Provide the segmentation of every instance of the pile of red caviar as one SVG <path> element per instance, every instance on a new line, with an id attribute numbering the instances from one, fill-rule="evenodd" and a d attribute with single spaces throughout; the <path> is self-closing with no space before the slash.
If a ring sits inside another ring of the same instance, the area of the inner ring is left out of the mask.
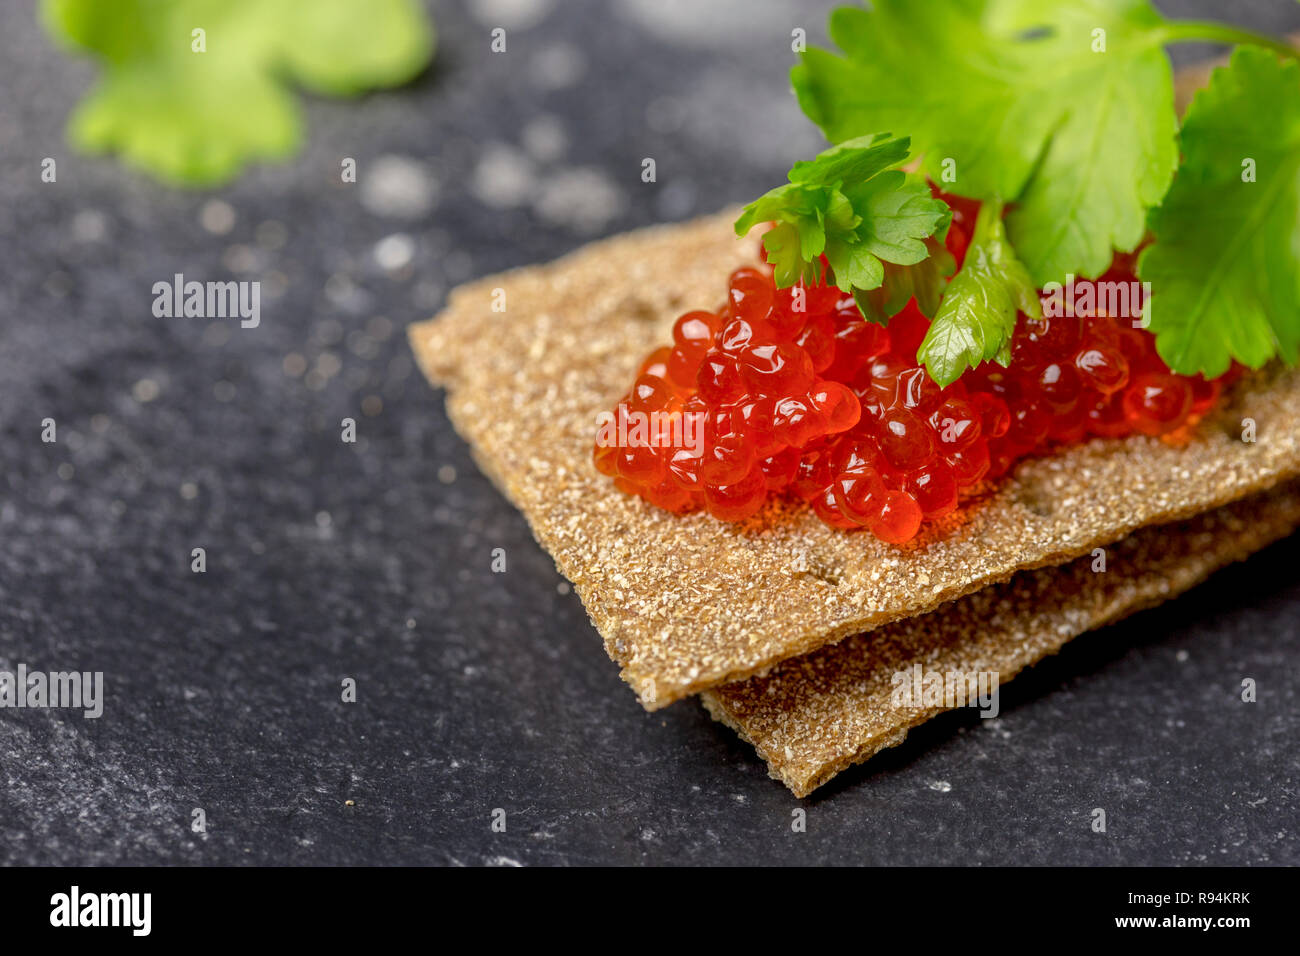
<path id="1" fill-rule="evenodd" d="M 853 300 L 828 283 L 777 290 L 770 269 L 745 267 L 731 274 L 725 304 L 713 311 L 691 311 L 677 319 L 672 343 L 647 357 L 631 390 L 602 425 L 594 454 L 595 465 L 623 490 L 678 514 L 703 508 L 719 520 L 740 521 L 758 512 L 772 494 L 805 500 L 824 522 L 840 529 L 867 528 L 884 542 L 903 543 L 914 538 L 925 521 L 952 514 L 965 494 L 1007 473 L 1017 461 L 1090 436 L 1119 437 L 1139 433 L 1178 442 L 1214 403 L 1225 381 L 1174 375 L 1155 352 L 1153 335 L 1125 320 L 1098 314 L 1018 320 L 1010 368 L 986 362 L 942 389 L 915 360 L 929 323 L 912 302 L 885 327 L 865 320 Z M 945 196 L 955 210 L 946 244 L 960 264 L 978 206 Z M 1134 281 L 1131 259 L 1120 257 L 1101 281 Z"/>

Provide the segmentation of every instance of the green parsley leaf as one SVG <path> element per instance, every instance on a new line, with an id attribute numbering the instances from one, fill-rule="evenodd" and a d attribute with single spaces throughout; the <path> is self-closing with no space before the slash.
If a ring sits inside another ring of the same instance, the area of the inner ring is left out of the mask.
<path id="1" fill-rule="evenodd" d="M 174 182 L 193 185 L 214 184 L 233 177 L 249 160 L 286 157 L 301 139 L 301 123 L 295 100 L 283 85 L 286 78 L 318 93 L 347 96 L 408 81 L 424 68 L 433 53 L 433 30 L 416 0 L 314 0 L 309 4 L 280 0 L 42 0 L 42 17 L 50 33 L 72 46 L 96 54 L 105 70 L 98 87 L 78 106 L 69 123 L 69 137 L 77 147 L 90 152 L 118 151 L 126 161 Z M 202 30 L 202 53 L 194 30 Z"/>
<path id="2" fill-rule="evenodd" d="M 930 328 L 917 353 L 917 360 L 925 365 L 931 377 L 942 386 L 950 385 L 968 368 L 993 359 L 1005 367 L 1011 362 L 1010 345 L 1019 311 L 1036 318 L 1041 317 L 1041 307 L 1036 287 L 1026 267 L 1018 259 L 1006 235 L 1001 202 L 991 201 L 982 205 L 963 267 L 949 283 Z"/>
<path id="3" fill-rule="evenodd" d="M 1150 324 L 1160 355 L 1175 372 L 1216 376 L 1226 371 L 1232 358 L 1257 368 L 1278 354 L 1294 365 L 1300 345 L 1300 169 L 1300 63 L 1280 61 L 1272 52 L 1240 47 L 1227 67 L 1218 70 L 1189 106 L 1182 132 L 1183 165 L 1163 205 L 1154 213 L 1151 223 L 1156 242 L 1139 259 L 1140 278 L 1151 283 Z"/>
<path id="4" fill-rule="evenodd" d="M 923 154 L 923 169 L 953 193 L 984 200 L 1000 198 L 1016 202 L 1006 220 L 1009 234 L 1037 285 L 1063 280 L 1067 273 L 1095 277 L 1108 268 L 1114 249 L 1133 250 L 1144 237 L 1146 213 L 1167 191 L 1178 160 L 1171 68 L 1162 48 L 1167 23 L 1146 0 L 949 0 L 943 3 L 873 0 L 870 10 L 840 7 L 833 12 L 829 32 L 845 56 L 810 48 L 791 75 L 802 108 L 836 142 L 876 128 L 907 131 Z"/>
<path id="5" fill-rule="evenodd" d="M 932 197 L 926 185 L 895 168 L 908 160 L 909 140 L 876 133 L 844 142 L 821 153 L 814 160 L 796 163 L 788 175 L 790 183 L 772 190 L 745 208 L 735 225 L 737 235 L 744 236 L 756 224 L 769 221 L 777 223 L 762 239 L 779 287 L 819 281 L 821 273 L 820 255 L 826 255 L 838 287 L 845 293 L 882 287 L 887 264 L 916 265 L 931 255 L 925 239 L 946 228 L 951 214 L 945 203 Z"/>
<path id="6" fill-rule="evenodd" d="M 805 255 L 801 236 L 797 227 L 787 222 L 778 224 L 762 237 L 768 261 L 774 266 L 774 275 L 778 286 L 784 288 L 802 281 L 806 286 L 818 282 L 820 271 L 816 258 L 819 253 Z"/>
<path id="7" fill-rule="evenodd" d="M 883 284 L 877 289 L 869 291 L 855 291 L 855 298 L 860 310 L 867 319 L 883 326 L 903 309 L 912 298 L 916 299 L 919 310 L 927 317 L 933 317 L 938 307 L 945 287 L 956 268 L 956 261 L 939 238 L 931 237 L 925 240 L 930 255 L 921 262 L 906 267 L 885 262 Z"/>

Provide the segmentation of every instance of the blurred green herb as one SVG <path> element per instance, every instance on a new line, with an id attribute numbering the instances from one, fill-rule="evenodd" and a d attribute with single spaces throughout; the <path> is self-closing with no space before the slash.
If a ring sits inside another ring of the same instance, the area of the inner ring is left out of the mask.
<path id="1" fill-rule="evenodd" d="M 94 54 L 104 67 L 97 87 L 79 104 L 69 121 L 69 139 L 78 148 L 93 153 L 116 152 L 127 162 L 180 185 L 214 185 L 236 176 L 247 161 L 287 158 L 300 144 L 302 121 L 290 82 L 316 93 L 350 97 L 372 88 L 398 86 L 419 74 L 432 59 L 434 29 L 416 0 L 128 0 L 42 0 L 41 13 L 48 31 L 67 46 Z"/>

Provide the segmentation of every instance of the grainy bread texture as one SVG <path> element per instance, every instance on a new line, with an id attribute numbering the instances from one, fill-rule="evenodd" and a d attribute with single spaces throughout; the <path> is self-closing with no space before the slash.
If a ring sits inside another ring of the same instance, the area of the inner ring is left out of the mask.
<path id="1" fill-rule="evenodd" d="M 717 305 L 730 270 L 756 254 L 756 242 L 737 242 L 731 231 L 734 210 L 689 224 L 652 228 L 592 244 L 554 263 L 490 277 L 456 289 L 440 317 L 411 327 L 410 338 L 424 373 L 447 390 L 448 413 L 484 469 L 526 517 L 539 541 L 575 586 L 611 654 L 648 709 L 732 680 L 857 633 L 924 612 L 1028 568 L 1057 564 L 1122 538 L 1141 526 L 1196 515 L 1300 474 L 1300 373 L 1276 369 L 1242 383 L 1185 449 L 1142 437 L 1086 443 L 1023 465 L 991 495 L 902 548 L 827 527 L 806 509 L 775 506 L 741 527 L 700 515 L 678 518 L 621 493 L 590 463 L 598 413 L 613 407 L 649 350 L 670 339 L 671 323 L 686 308 Z M 1256 422 L 1258 442 L 1241 441 L 1242 418 Z"/>
<path id="2" fill-rule="evenodd" d="M 1062 567 L 1022 572 L 1006 582 L 954 601 L 929 614 L 901 621 L 781 664 L 763 676 L 705 691 L 701 699 L 712 715 L 753 744 L 771 772 L 802 798 L 843 770 L 903 741 L 907 731 L 949 708 L 942 706 L 914 708 L 893 706 L 894 675 L 918 664 L 929 674 L 996 672 L 1001 684 L 1082 633 L 1178 595 L 1223 566 L 1255 552 L 1300 527 L 1300 483 L 1289 484 L 1174 525 L 1144 528 L 1108 549 L 1105 573 L 1095 573 L 1091 555 Z"/>

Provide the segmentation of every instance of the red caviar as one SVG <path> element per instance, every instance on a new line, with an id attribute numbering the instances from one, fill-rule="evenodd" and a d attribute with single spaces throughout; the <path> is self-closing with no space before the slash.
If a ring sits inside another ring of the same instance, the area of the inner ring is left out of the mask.
<path id="1" fill-rule="evenodd" d="M 776 290 L 770 269 L 744 267 L 731 274 L 725 303 L 714 312 L 688 311 L 673 326 L 673 346 L 650 353 L 630 391 L 601 428 L 593 463 L 624 490 L 678 514 L 703 508 L 719 520 L 740 521 L 758 512 L 772 495 L 804 500 L 825 523 L 843 529 L 866 528 L 883 541 L 900 545 L 915 538 L 924 523 L 954 513 L 962 497 L 1007 473 L 1018 461 L 1088 437 L 1158 436 L 1175 442 L 1216 402 L 1224 381 L 1174 375 L 1155 352 L 1153 336 L 1128 319 L 1105 315 L 1020 317 L 1008 369 L 986 362 L 946 388 L 936 384 L 914 358 L 930 324 L 911 301 L 886 327 L 865 321 L 853 299 L 827 284 Z M 978 205 L 946 197 L 955 210 L 946 246 L 960 263 Z M 1105 280 L 1135 282 L 1129 257 L 1119 257 Z"/>

